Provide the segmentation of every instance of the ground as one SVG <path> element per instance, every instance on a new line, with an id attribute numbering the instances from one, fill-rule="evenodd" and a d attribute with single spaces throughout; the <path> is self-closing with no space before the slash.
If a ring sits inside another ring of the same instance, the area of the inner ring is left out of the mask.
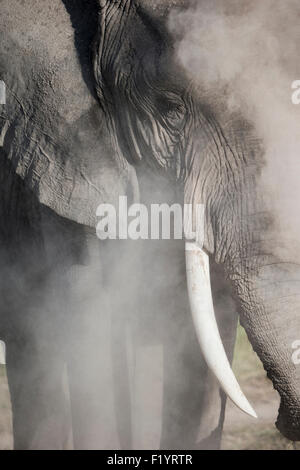
<path id="1" fill-rule="evenodd" d="M 256 420 L 247 416 L 238 410 L 233 404 L 229 403 L 227 408 L 224 434 L 222 448 L 225 450 L 239 450 L 243 449 L 256 450 L 288 450 L 292 449 L 292 444 L 281 436 L 274 425 L 276 419 L 279 402 L 277 394 L 273 389 L 271 382 L 266 379 L 266 375 L 259 360 L 252 350 L 243 329 L 239 329 L 235 354 L 235 358 L 233 367 L 239 382 L 246 396 L 258 414 L 258 419 Z M 12 449 L 11 413 L 9 396 L 4 366 L 0 366 L 0 450 Z"/>

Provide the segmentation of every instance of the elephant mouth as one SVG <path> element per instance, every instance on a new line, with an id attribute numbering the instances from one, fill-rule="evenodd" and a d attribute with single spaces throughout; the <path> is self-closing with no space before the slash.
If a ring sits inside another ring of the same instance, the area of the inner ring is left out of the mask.
<path id="1" fill-rule="evenodd" d="M 214 374 L 223 390 L 238 408 L 252 417 L 257 418 L 256 414 L 252 407 L 243 393 L 234 375 L 224 349 L 218 328 L 214 311 L 209 268 L 209 257 L 196 243 L 186 242 L 186 263 L 187 281 L 190 305 L 197 336 L 202 353 L 207 364 L 212 373 Z"/>

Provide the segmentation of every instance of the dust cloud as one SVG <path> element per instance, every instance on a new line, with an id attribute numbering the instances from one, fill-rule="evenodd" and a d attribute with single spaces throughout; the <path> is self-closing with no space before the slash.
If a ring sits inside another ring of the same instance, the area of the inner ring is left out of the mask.
<path id="1" fill-rule="evenodd" d="M 229 112 L 237 111 L 254 124 L 257 135 L 262 140 L 265 153 L 265 165 L 260 182 L 264 193 L 272 204 L 277 217 L 277 230 L 281 231 L 288 244 L 299 239 L 300 231 L 300 220 L 298 216 L 298 208 L 300 200 L 300 107 L 292 103 L 292 83 L 300 77 L 299 47 L 300 43 L 300 3 L 296 0 L 288 0 L 284 2 L 273 0 L 200 0 L 191 4 L 190 8 L 180 12 L 174 12 L 170 15 L 169 24 L 170 29 L 177 37 L 177 59 L 194 83 L 204 88 L 207 93 L 217 92 L 220 99 L 226 102 Z"/>

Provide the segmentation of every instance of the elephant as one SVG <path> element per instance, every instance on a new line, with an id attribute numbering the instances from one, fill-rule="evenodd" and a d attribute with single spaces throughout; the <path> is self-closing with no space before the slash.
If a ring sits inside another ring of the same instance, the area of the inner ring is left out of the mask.
<path id="1" fill-rule="evenodd" d="M 195 86 L 175 59 L 174 36 L 167 27 L 169 12 L 186 8 L 191 2 L 184 0 L 2 0 L 0 23 L 0 78 L 6 85 L 6 104 L 0 106 L 1 200 L 1 301 L 0 339 L 5 341 L 7 370 L 13 414 L 14 445 L 16 449 L 68 448 L 72 436 L 74 448 L 113 448 L 112 427 L 117 427 L 120 447 L 128 449 L 142 444 L 134 442 L 140 433 L 139 422 L 158 384 L 147 382 L 147 374 L 161 382 L 160 447 L 164 449 L 220 448 L 227 396 L 244 411 L 254 417 L 256 413 L 243 394 L 230 367 L 238 317 L 281 399 L 276 427 L 292 442 L 300 439 L 300 371 L 292 359 L 292 345 L 299 330 L 299 297 L 300 267 L 286 251 L 280 251 L 281 239 L 275 239 L 277 218 L 258 181 L 264 164 L 264 145 L 253 124 L 239 111 L 227 109 L 223 102 Z M 197 240 L 98 240 L 95 233 L 99 204 L 117 205 L 120 194 L 149 206 L 156 203 L 203 204 L 205 209 L 204 239 L 201 246 Z M 136 405 L 132 384 L 149 383 L 143 406 Z M 157 344 L 161 347 L 159 355 L 143 353 L 143 348 L 152 351 Z M 113 374 L 108 374 L 107 357 L 111 355 Z M 112 426 L 109 409 L 115 409 L 115 420 Z M 135 360 L 127 358 L 130 347 Z"/>

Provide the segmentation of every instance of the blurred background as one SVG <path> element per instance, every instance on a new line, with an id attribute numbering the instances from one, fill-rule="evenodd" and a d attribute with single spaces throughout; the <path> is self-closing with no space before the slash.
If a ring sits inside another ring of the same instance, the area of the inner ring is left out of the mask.
<path id="1" fill-rule="evenodd" d="M 256 421 L 248 417 L 238 410 L 235 406 L 228 402 L 222 448 L 224 450 L 292 450 L 292 443 L 284 438 L 280 434 L 276 429 L 274 424 L 276 419 L 279 402 L 277 394 L 274 390 L 270 381 L 268 380 L 261 364 L 248 341 L 244 331 L 240 326 L 238 333 L 233 369 L 244 392 L 258 414 L 258 420 Z M 5 369 L 4 366 L 0 366 L 0 450 L 11 450 L 13 445 L 12 436 L 11 409 Z"/>

